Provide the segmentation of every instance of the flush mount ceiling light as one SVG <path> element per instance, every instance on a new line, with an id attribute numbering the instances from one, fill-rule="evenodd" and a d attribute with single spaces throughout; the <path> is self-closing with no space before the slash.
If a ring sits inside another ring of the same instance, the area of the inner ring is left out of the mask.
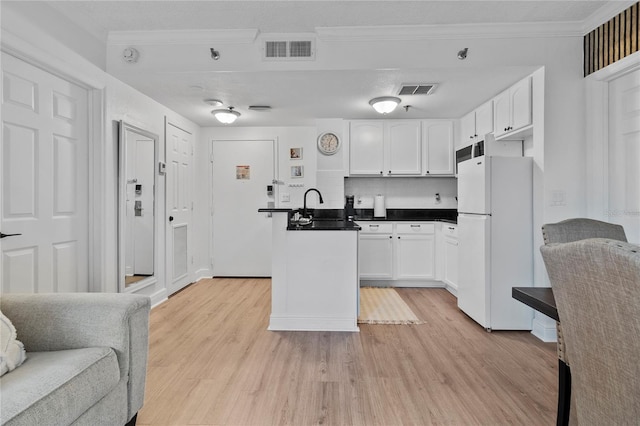
<path id="1" fill-rule="evenodd" d="M 464 48 L 458 52 L 457 57 L 459 60 L 463 60 L 467 58 L 468 48 Z"/>
<path id="2" fill-rule="evenodd" d="M 230 124 L 234 122 L 241 115 L 239 112 L 232 110 L 235 108 L 230 106 L 228 109 L 221 109 L 210 111 L 215 117 L 218 121 L 224 124 Z"/>
<path id="3" fill-rule="evenodd" d="M 215 107 L 223 105 L 223 102 L 219 100 L 215 99 L 207 98 L 209 99 L 204 99 L 203 102 Z"/>
<path id="4" fill-rule="evenodd" d="M 386 114 L 392 112 L 397 106 L 401 101 L 401 99 L 394 97 L 379 97 L 371 100 L 369 103 L 378 113 L 382 114 Z"/>

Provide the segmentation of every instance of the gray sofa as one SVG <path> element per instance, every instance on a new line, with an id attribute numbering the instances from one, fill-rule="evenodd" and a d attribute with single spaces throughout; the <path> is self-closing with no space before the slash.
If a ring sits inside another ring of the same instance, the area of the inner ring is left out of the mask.
<path id="1" fill-rule="evenodd" d="M 116 425 L 135 424 L 137 412 L 143 406 L 148 348 L 148 328 L 150 301 L 146 296 L 118 294 L 69 293 L 65 294 L 5 294 L 0 299 L 0 308 L 16 327 L 18 340 L 23 341 L 28 359 L 20 366 L 0 378 L 0 419 L 2 425 Z"/>

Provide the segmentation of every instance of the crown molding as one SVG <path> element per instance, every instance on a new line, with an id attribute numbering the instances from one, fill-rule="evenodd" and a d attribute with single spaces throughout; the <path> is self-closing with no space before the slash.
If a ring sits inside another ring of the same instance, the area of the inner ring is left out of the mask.
<path id="1" fill-rule="evenodd" d="M 107 45 L 127 45 L 134 44 L 139 45 L 176 44 L 206 44 L 214 42 L 217 43 L 241 43 L 239 44 L 253 43 L 257 37 L 259 32 L 257 29 L 245 29 L 241 30 L 171 30 L 167 31 L 163 30 L 159 31 L 113 31 L 109 33 L 107 40 Z"/>
<path id="2" fill-rule="evenodd" d="M 638 1 L 636 0 L 617 0 L 608 2 L 583 21 L 583 30 L 582 28 L 583 35 L 587 34 L 628 8 Z"/>
<path id="3" fill-rule="evenodd" d="M 582 23 L 570 22 L 547 22 L 541 23 L 458 24 L 452 25 L 383 26 L 375 27 L 317 27 L 316 31 L 320 40 L 331 42 L 344 41 L 372 41 L 395 40 L 446 39 L 499 38 L 577 37 L 582 35 Z"/>

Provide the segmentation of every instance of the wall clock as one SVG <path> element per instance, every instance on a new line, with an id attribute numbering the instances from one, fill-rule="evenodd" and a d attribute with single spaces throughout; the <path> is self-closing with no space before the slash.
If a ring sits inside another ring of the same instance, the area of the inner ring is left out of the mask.
<path id="1" fill-rule="evenodd" d="M 340 148 L 341 142 L 337 135 L 330 132 L 326 132 L 321 134 L 318 138 L 318 148 L 320 152 L 326 155 L 332 155 L 336 153 Z"/>

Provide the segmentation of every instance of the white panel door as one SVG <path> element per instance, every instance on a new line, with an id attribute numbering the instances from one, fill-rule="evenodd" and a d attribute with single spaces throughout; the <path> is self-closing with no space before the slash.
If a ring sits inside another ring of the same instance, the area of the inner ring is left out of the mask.
<path id="1" fill-rule="evenodd" d="M 193 135 L 167 122 L 166 127 L 166 159 L 167 163 L 166 178 L 166 197 L 168 226 L 166 238 L 167 244 L 167 258 L 166 262 L 169 294 L 176 292 L 191 282 L 190 272 L 191 258 L 189 238 L 191 234 L 192 212 L 193 205 L 192 200 L 191 184 L 193 148 Z"/>
<path id="2" fill-rule="evenodd" d="M 609 197 L 607 215 L 607 220 L 622 225 L 629 241 L 637 244 L 640 243 L 640 69 L 614 80 L 610 83 L 609 110 L 610 117 L 609 136 L 609 150 L 608 181 Z"/>
<path id="3" fill-rule="evenodd" d="M 267 186 L 272 184 L 275 177 L 275 166 L 274 157 L 275 145 L 273 140 L 227 140 L 225 141 L 212 141 L 213 168 L 212 173 L 213 203 L 213 271 L 215 276 L 245 276 L 266 277 L 271 276 L 272 246 L 272 220 L 264 213 L 259 213 L 257 209 L 266 207 L 270 199 L 267 194 Z"/>
<path id="4" fill-rule="evenodd" d="M 88 268 L 88 92 L 84 89 L 2 52 L 2 126 L 1 159 L 2 167 L 0 207 L 2 234 L 22 234 L 4 238 L 0 242 L 2 292 L 64 292 L 89 291 Z"/>

